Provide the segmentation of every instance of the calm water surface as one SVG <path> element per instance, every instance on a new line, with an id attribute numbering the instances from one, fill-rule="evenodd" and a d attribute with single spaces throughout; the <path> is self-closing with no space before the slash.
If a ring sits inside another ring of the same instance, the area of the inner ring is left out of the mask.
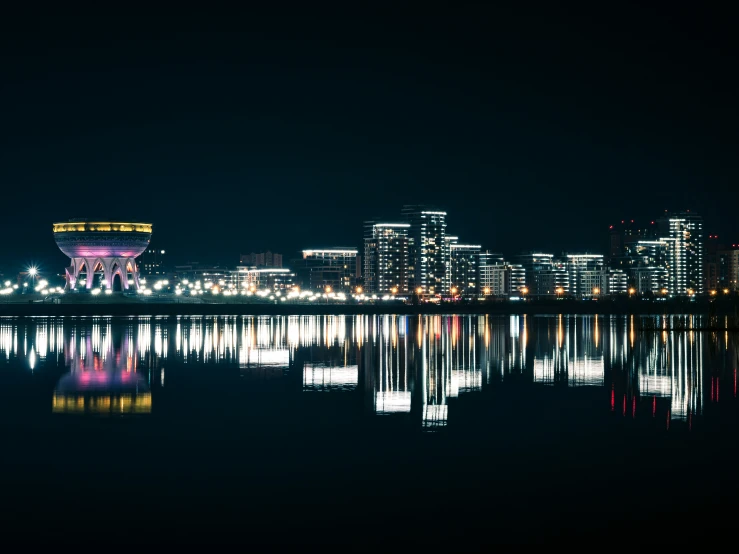
<path id="1" fill-rule="evenodd" d="M 730 333 L 653 331 L 676 322 L 652 317 L 648 332 L 641 317 L 302 316 L 210 318 L 0 318 L 0 414 L 2 441 L 3 530 L 44 539 L 73 531 L 76 537 L 165 538 L 170 541 L 237 537 L 241 544 L 271 542 L 368 544 L 407 539 L 415 544 L 475 544 L 582 539 L 595 535 L 616 540 L 709 540 L 732 532 L 737 513 L 737 390 L 738 340 Z"/>

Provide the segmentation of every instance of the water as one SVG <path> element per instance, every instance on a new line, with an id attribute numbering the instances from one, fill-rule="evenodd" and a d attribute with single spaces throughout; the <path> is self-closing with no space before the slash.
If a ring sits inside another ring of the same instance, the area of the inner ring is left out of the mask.
<path id="1" fill-rule="evenodd" d="M 484 544 L 598 538 L 666 542 L 696 538 L 709 542 L 730 533 L 737 514 L 737 336 L 729 333 L 639 331 L 646 326 L 638 317 L 305 316 L 209 318 L 0 318 L 0 480 L 4 508 L 0 529 L 33 538 L 91 539 L 192 541 L 235 538 L 243 545 L 294 543 L 389 547 L 395 543 L 468 546 Z M 677 327 L 674 322 L 656 318 L 650 327 Z"/>

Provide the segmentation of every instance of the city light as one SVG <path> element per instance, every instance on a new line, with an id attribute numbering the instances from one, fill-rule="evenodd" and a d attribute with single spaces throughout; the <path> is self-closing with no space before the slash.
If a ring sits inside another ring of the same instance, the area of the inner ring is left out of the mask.
<path id="1" fill-rule="evenodd" d="M 490 293 L 490 289 L 489 287 L 485 287 L 484 289 L 484 293 L 485 295 L 489 295 Z"/>
<path id="2" fill-rule="evenodd" d="M 522 287 L 520 290 L 521 294 L 524 295 L 528 294 L 529 290 L 528 287 Z"/>
<path id="3" fill-rule="evenodd" d="M 711 290 L 710 293 L 711 296 L 713 296 L 717 295 L 717 291 L 715 290 Z"/>
<path id="4" fill-rule="evenodd" d="M 361 295 L 363 291 L 363 288 L 360 286 L 359 285 L 356 289 L 356 293 Z"/>
<path id="5" fill-rule="evenodd" d="M 629 295 L 634 295 L 636 293 L 636 289 L 632 287 L 633 288 L 629 288 L 628 291 Z"/>
<path id="6" fill-rule="evenodd" d="M 594 287 L 592 293 L 593 291 L 593 295 L 599 295 L 600 293 L 600 289 L 598 287 Z"/>

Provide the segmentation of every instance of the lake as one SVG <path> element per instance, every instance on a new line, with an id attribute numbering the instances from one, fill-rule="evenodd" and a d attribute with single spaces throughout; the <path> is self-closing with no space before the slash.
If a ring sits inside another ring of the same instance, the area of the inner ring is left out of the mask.
<path id="1" fill-rule="evenodd" d="M 700 316 L 459 316 L 320 316 L 0 318 L 0 415 L 3 516 L 0 530 L 32 539 L 51 539 L 59 545 L 88 541 L 189 543 L 234 540 L 243 546 L 286 543 L 390 548 L 401 545 L 455 546 L 459 548 L 508 542 L 591 541 L 592 537 L 626 544 L 733 538 L 739 465 L 736 386 L 739 345 L 736 333 L 662 330 L 701 326 Z"/>

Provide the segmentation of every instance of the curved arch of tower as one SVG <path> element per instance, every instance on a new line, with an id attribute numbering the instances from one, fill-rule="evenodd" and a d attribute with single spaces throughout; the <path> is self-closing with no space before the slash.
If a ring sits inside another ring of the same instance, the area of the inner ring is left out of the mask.
<path id="1" fill-rule="evenodd" d="M 86 278 L 85 287 L 88 291 L 94 287 L 95 276 L 102 275 L 104 287 L 112 290 L 115 276 L 119 276 L 123 290 L 128 290 L 131 286 L 136 290 L 140 289 L 139 272 L 135 258 L 129 257 L 76 257 L 71 259 L 71 265 L 65 269 L 66 284 L 64 289 L 71 290 L 75 288 L 82 275 Z"/>

